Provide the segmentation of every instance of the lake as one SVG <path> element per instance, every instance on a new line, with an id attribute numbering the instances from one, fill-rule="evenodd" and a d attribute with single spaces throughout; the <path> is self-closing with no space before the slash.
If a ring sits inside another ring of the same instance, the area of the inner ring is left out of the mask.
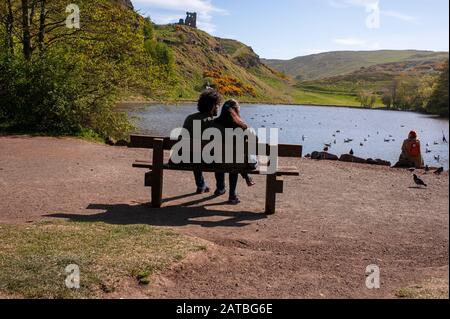
<path id="1" fill-rule="evenodd" d="M 353 149 L 356 156 L 367 158 L 379 158 L 390 161 L 394 164 L 398 160 L 402 143 L 407 136 L 410 130 L 416 130 L 422 143 L 423 153 L 426 164 L 430 166 L 443 166 L 445 170 L 449 168 L 449 145 L 443 142 L 443 133 L 448 140 L 449 132 L 449 120 L 411 112 L 405 112 L 335 107 L 272 105 L 251 105 L 243 104 L 242 109 L 242 114 L 248 124 L 255 128 L 263 127 L 272 128 L 280 128 L 279 137 L 280 143 L 302 144 L 304 148 L 304 154 L 323 150 L 325 144 L 332 144 L 329 152 L 338 155 L 346 153 Z M 135 120 L 139 133 L 163 136 L 168 136 L 173 128 L 182 126 L 187 115 L 196 112 L 196 106 L 191 103 L 181 105 L 129 105 L 121 107 L 122 111 L 128 112 Z M 425 153 L 426 148 L 430 149 L 430 153 Z M 434 158 L 440 156 L 439 162 Z M 345 143 L 349 139 L 354 141 Z"/>

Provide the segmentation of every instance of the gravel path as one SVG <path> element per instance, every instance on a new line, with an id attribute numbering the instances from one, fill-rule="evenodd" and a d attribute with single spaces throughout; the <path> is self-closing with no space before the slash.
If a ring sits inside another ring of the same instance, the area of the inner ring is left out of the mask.
<path id="1" fill-rule="evenodd" d="M 238 186 L 243 204 L 230 207 L 224 203 L 225 198 L 211 198 L 206 195 L 192 195 L 193 179 L 190 173 L 166 172 L 164 194 L 166 201 L 163 208 L 154 210 L 148 208 L 149 190 L 143 187 L 143 171 L 130 167 L 134 159 L 147 159 L 150 155 L 149 151 L 106 146 L 68 138 L 22 137 L 0 137 L 0 223 L 24 223 L 46 218 L 64 218 L 80 221 L 99 221 L 116 224 L 147 224 L 159 227 L 170 227 L 186 235 L 203 239 L 208 245 L 208 251 L 189 257 L 166 272 L 155 277 L 149 288 L 138 288 L 131 283 L 113 296 L 185 298 L 346 298 L 392 298 L 399 289 L 432 281 L 445 285 L 448 291 L 449 211 L 449 183 L 448 172 L 439 177 L 432 174 L 422 176 L 429 185 L 428 189 L 415 189 L 410 172 L 380 167 L 334 162 L 320 162 L 309 160 L 282 160 L 282 164 L 299 166 L 301 178 L 286 178 L 284 195 L 279 196 L 276 215 L 267 217 L 260 213 L 264 210 L 264 178 L 256 177 L 257 186 L 248 189 L 243 180 Z M 365 285 L 365 268 L 373 263 L 381 267 L 381 290 L 368 290 Z M 208 175 L 207 179 L 213 187 L 213 177 Z"/>

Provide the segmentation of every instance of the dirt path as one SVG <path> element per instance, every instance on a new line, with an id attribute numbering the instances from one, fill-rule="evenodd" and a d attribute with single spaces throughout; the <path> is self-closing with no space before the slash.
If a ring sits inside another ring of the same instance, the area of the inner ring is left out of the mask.
<path id="1" fill-rule="evenodd" d="M 302 177 L 286 179 L 285 194 L 278 197 L 278 214 L 266 218 L 262 213 L 264 206 L 264 179 L 257 177 L 257 187 L 248 189 L 242 180 L 239 186 L 243 203 L 235 208 L 224 204 L 225 197 L 217 199 L 190 194 L 194 189 L 191 173 L 169 172 L 165 174 L 164 196 L 167 200 L 163 208 L 156 210 L 148 209 L 149 190 L 143 187 L 143 171 L 130 168 L 132 160 L 149 158 L 149 152 L 104 146 L 72 139 L 12 137 L 0 137 L 0 223 L 22 223 L 38 220 L 44 217 L 123 224 L 143 223 L 160 227 L 171 227 L 186 235 L 201 238 L 210 243 L 207 252 L 191 256 L 165 273 L 153 278 L 152 284 L 144 290 L 131 284 L 114 296 L 206 298 L 220 297 L 233 298 L 311 298 L 393 297 L 399 289 L 436 281 L 448 291 L 449 207 L 448 173 L 438 177 L 431 174 L 422 177 L 430 184 L 428 189 L 413 188 L 411 172 L 362 165 L 304 160 L 282 160 L 283 164 L 299 166 Z M 381 267 L 381 290 L 368 290 L 365 285 L 365 268 L 373 263 Z M 212 176 L 207 176 L 210 186 L 214 185 Z"/>

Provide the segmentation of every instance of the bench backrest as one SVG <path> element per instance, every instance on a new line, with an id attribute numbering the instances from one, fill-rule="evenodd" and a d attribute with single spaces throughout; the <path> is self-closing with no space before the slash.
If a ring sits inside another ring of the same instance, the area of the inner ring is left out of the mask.
<path id="1" fill-rule="evenodd" d="M 171 150 L 176 143 L 180 142 L 172 140 L 168 137 L 162 137 L 139 135 L 131 135 L 129 147 L 131 148 L 135 148 L 154 149 L 154 141 L 158 139 L 162 139 L 164 141 L 163 146 L 163 150 Z M 284 144 L 278 144 L 278 156 L 281 157 L 302 158 L 302 145 Z M 264 144 L 268 153 L 270 152 L 270 145 Z"/>

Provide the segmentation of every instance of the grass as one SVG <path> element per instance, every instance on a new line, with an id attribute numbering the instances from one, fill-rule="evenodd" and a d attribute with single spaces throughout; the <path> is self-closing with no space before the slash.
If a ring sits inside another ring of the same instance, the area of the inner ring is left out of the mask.
<path id="1" fill-rule="evenodd" d="M 174 262 L 180 261 L 190 252 L 203 250 L 207 248 L 168 230 L 161 230 L 145 225 L 111 225 L 103 223 L 85 223 L 62 221 L 45 221 L 29 225 L 0 225 L 0 295 L 29 298 L 95 298 L 116 291 L 124 280 L 131 279 L 142 285 L 150 283 L 151 275 L 164 269 Z M 65 267 L 74 263 L 80 267 L 80 289 L 74 290 L 66 288 L 65 283 L 66 276 Z"/>
<path id="2" fill-rule="evenodd" d="M 396 293 L 396 297 L 404 299 L 449 299 L 449 287 L 448 280 L 438 279 L 432 279 L 422 284 L 411 286 L 399 289 Z"/>
<path id="3" fill-rule="evenodd" d="M 351 95 L 332 93 L 328 93 L 308 91 L 300 89 L 296 89 L 291 93 L 294 99 L 295 103 L 299 104 L 318 105 L 325 105 L 348 106 L 359 107 L 360 103 L 355 96 Z"/>
<path id="4" fill-rule="evenodd" d="M 5 122 L 0 123 L 0 136 L 21 135 L 28 135 L 34 137 L 44 136 L 57 137 L 71 137 L 80 139 L 91 142 L 103 144 L 105 143 L 105 139 L 100 136 L 100 135 L 89 129 L 84 129 L 77 133 L 73 134 L 62 134 L 57 132 L 51 133 L 53 132 L 36 132 L 27 130 L 19 129 L 15 126 L 9 124 Z"/>

